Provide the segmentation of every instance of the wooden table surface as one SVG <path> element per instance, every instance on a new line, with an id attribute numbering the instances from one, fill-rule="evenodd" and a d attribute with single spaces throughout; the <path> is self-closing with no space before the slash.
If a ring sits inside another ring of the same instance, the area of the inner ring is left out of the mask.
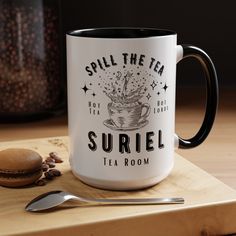
<path id="1" fill-rule="evenodd" d="M 66 235 L 75 236 L 86 236 L 90 235 L 102 236 L 106 235 L 121 236 L 127 235 L 132 236 L 141 236 L 145 235 L 152 236 L 160 235 L 171 236 L 191 236 L 236 235 L 236 191 L 215 178 L 187 160 L 179 155 L 175 153 L 175 164 L 173 170 L 167 178 L 155 186 L 146 189 L 135 191 L 111 191 L 93 188 L 79 181 L 71 172 L 68 157 L 68 136 L 63 137 L 58 137 L 37 139 L 5 142 L 0 143 L 0 150 L 7 148 L 27 148 L 38 151 L 42 157 L 46 157 L 52 150 L 58 153 L 64 162 L 56 166 L 62 172 L 62 176 L 53 180 L 48 182 L 45 186 L 33 186 L 22 188 L 12 188 L 0 187 L 0 235 L 35 236 L 49 236 L 53 235 L 62 236 Z M 176 197 L 184 197 L 186 203 L 182 204 L 146 205 L 125 206 L 123 205 L 117 206 L 111 205 L 87 204 L 80 202 L 68 202 L 54 209 L 43 212 L 31 213 L 24 210 L 25 205 L 31 200 L 42 193 L 58 189 L 80 195 L 85 197 L 106 198 L 142 198 L 165 197 L 169 196 Z"/>
<path id="2" fill-rule="evenodd" d="M 199 147 L 189 150 L 177 150 L 178 153 L 198 166 L 228 185 L 236 189 L 236 108 L 236 94 L 234 90 L 227 90 L 220 93 L 220 98 L 219 108 L 215 124 L 207 140 Z M 14 124 L 0 124 L 0 141 L 5 141 L 37 138 L 59 136 L 67 135 L 67 119 L 65 114 L 64 116 L 56 117 L 45 120 L 37 121 L 28 123 Z M 176 121 L 176 130 L 177 134 L 186 138 L 192 136 L 198 129 L 202 121 L 204 113 L 204 93 L 200 90 L 194 90 L 194 93 L 188 92 L 180 88 L 177 92 Z"/>

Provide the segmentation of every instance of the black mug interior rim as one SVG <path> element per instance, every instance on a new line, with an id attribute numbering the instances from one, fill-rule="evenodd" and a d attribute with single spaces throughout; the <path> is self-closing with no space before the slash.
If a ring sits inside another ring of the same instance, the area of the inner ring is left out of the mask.
<path id="1" fill-rule="evenodd" d="M 131 28 L 117 27 L 114 27 L 110 28 L 102 28 L 84 29 L 69 31 L 67 35 L 79 37 L 96 38 L 143 38 L 156 37 L 165 36 L 176 35 L 176 32 L 175 32 L 171 30 L 162 29 L 150 28 Z"/>

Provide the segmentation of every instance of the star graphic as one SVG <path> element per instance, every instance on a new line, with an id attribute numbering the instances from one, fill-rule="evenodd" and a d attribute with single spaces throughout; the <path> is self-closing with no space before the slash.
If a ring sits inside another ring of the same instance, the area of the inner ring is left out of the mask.
<path id="1" fill-rule="evenodd" d="M 168 87 L 166 84 L 166 82 L 163 88 L 165 91 L 165 93 Z"/>
<path id="2" fill-rule="evenodd" d="M 83 88 L 82 86 L 82 90 L 84 90 L 85 95 L 89 89 L 88 88 L 86 85 L 86 83 Z"/>
<path id="3" fill-rule="evenodd" d="M 148 93 L 146 97 L 147 97 L 148 101 L 151 97 L 152 96 Z"/>
<path id="4" fill-rule="evenodd" d="M 97 95 L 93 92 L 92 95 L 94 97 Z"/>
<path id="5" fill-rule="evenodd" d="M 153 80 L 152 84 L 149 85 L 152 87 L 153 91 L 154 89 L 157 85 L 155 81 Z"/>

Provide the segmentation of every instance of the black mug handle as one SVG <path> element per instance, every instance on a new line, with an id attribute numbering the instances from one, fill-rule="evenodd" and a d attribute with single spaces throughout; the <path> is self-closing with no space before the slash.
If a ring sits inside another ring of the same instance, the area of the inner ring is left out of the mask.
<path id="1" fill-rule="evenodd" d="M 178 137 L 179 144 L 179 148 L 184 149 L 194 148 L 202 143 L 207 137 L 213 125 L 218 105 L 219 96 L 217 75 L 214 64 L 208 55 L 204 51 L 197 47 L 190 45 L 179 45 L 176 47 L 182 47 L 182 56 L 177 55 L 181 60 L 185 58 L 191 57 L 195 58 L 199 61 L 202 66 L 205 75 L 206 81 L 206 97 L 207 97 L 205 114 L 203 122 L 198 132 L 193 137 L 188 139 L 184 139 L 180 137 Z"/>

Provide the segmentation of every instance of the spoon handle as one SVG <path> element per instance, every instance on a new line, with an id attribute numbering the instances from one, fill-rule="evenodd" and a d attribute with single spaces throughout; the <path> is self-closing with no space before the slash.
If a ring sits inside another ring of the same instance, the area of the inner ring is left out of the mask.
<path id="1" fill-rule="evenodd" d="M 140 205 L 159 204 L 182 204 L 184 203 L 184 199 L 182 198 L 143 198 L 125 199 L 97 199 L 81 198 L 80 200 L 92 203 L 98 203 L 116 205 Z"/>

